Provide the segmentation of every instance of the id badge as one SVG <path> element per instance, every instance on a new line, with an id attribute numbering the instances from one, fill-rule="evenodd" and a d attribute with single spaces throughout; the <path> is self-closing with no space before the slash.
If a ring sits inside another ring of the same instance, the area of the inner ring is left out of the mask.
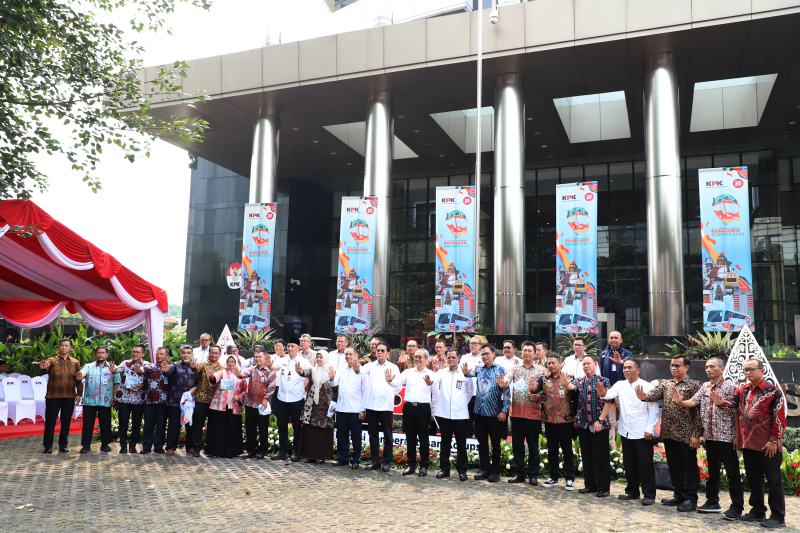
<path id="1" fill-rule="evenodd" d="M 612 368 L 611 370 L 615 372 L 616 370 L 616 364 L 612 364 Z"/>
<path id="2" fill-rule="evenodd" d="M 164 376 L 162 376 L 162 379 L 164 384 L 168 384 L 168 378 Z"/>
<path id="3" fill-rule="evenodd" d="M 102 385 L 107 385 L 109 382 L 109 378 L 107 376 L 103 376 L 102 379 Z"/>
<path id="4" fill-rule="evenodd" d="M 558 393 L 560 398 L 564 398 L 565 397 L 565 393 L 564 389 L 559 389 Z"/>
<path id="5" fill-rule="evenodd" d="M 463 385 L 464 382 L 462 380 L 458 380 L 456 383 L 456 389 L 461 389 Z"/>
<path id="6" fill-rule="evenodd" d="M 233 390 L 234 386 L 234 380 L 232 379 L 224 379 L 220 380 L 220 389 L 223 390 Z"/>

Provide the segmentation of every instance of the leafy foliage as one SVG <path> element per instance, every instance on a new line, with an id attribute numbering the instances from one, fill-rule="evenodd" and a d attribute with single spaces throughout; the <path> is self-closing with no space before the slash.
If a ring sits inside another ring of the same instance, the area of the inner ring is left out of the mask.
<path id="1" fill-rule="evenodd" d="M 697 360 L 706 360 L 712 357 L 719 357 L 726 361 L 735 341 L 731 337 L 731 332 L 727 332 L 723 337 L 722 332 L 698 332 L 693 336 L 689 336 L 680 340 L 676 340 L 674 344 L 666 344 L 667 350 L 660 354 L 672 357 L 680 355 L 684 355 L 690 359 Z"/>
<path id="2" fill-rule="evenodd" d="M 256 345 L 263 345 L 267 351 L 273 351 L 275 342 L 274 335 L 276 334 L 274 329 L 267 332 L 259 330 L 250 331 L 246 330 L 235 332 L 233 335 L 237 345 L 240 349 L 253 350 Z"/>
<path id="3" fill-rule="evenodd" d="M 181 92 L 180 78 L 186 76 L 187 63 L 179 61 L 168 67 L 149 69 L 145 79 L 139 78 L 144 66 L 139 57 L 144 48 L 129 38 L 119 26 L 101 21 L 97 14 L 123 9 L 133 11 L 130 28 L 136 32 L 165 30 L 163 15 L 174 11 L 177 3 L 189 1 L 198 7 L 209 8 L 208 0 L 128 0 L 84 0 L 80 3 L 51 0 L 6 0 L 0 4 L 0 163 L 0 198 L 29 198 L 33 189 L 47 189 L 47 179 L 36 166 L 33 154 L 63 154 L 95 193 L 102 185 L 94 171 L 105 146 L 115 145 L 123 150 L 125 158 L 133 162 L 139 152 L 149 157 L 148 145 L 159 134 L 169 134 L 188 140 L 199 140 L 207 125 L 206 121 L 173 117 L 164 119 L 148 113 L 152 103 Z M 124 114 L 124 108 L 137 110 Z M 58 133 L 50 129 L 57 125 Z"/>

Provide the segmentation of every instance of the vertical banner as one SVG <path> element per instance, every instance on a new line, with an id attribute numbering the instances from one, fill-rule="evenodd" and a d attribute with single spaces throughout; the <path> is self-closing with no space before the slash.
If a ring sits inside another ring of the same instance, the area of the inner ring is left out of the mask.
<path id="1" fill-rule="evenodd" d="M 372 332 L 373 286 L 375 243 L 373 233 L 376 227 L 378 202 L 376 197 L 343 197 L 342 202 L 338 263 L 338 277 L 336 303 L 336 333 L 355 333 L 368 334 Z"/>
<path id="2" fill-rule="evenodd" d="M 699 192 L 701 227 L 703 291 L 703 313 L 704 331 L 740 331 L 746 327 L 754 331 L 754 315 L 751 261 L 748 172 L 746 167 L 699 169 Z"/>
<path id="3" fill-rule="evenodd" d="M 476 315 L 475 276 L 475 248 L 476 244 L 475 225 L 477 210 L 475 188 L 467 186 L 436 187 L 436 257 L 435 332 L 474 332 Z"/>
<path id="4" fill-rule="evenodd" d="M 274 244 L 277 209 L 277 204 L 273 203 L 245 204 L 239 313 L 239 330 L 258 330 L 269 331 L 270 325 L 272 280 L 274 256 Z"/>
<path id="5" fill-rule="evenodd" d="M 600 330 L 597 318 L 597 210 L 598 185 L 596 181 L 557 185 L 556 194 L 556 333 L 596 333 Z"/>

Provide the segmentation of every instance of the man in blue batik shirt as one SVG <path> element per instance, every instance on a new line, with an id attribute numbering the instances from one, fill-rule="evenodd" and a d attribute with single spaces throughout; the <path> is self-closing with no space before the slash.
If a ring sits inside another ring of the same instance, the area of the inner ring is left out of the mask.
<path id="1" fill-rule="evenodd" d="M 504 368 L 494 363 L 495 353 L 489 344 L 483 344 L 480 351 L 483 366 L 470 371 L 467 364 L 462 365 L 462 371 L 465 377 L 475 377 L 477 391 L 474 404 L 475 422 L 475 435 L 478 441 L 478 446 L 481 472 L 475 476 L 475 480 L 487 480 L 491 482 L 499 482 L 501 453 L 500 440 L 506 425 L 506 420 L 510 405 L 510 395 L 504 379 L 505 373 Z M 490 467 L 489 446 L 490 438 L 492 447 L 491 462 Z"/>

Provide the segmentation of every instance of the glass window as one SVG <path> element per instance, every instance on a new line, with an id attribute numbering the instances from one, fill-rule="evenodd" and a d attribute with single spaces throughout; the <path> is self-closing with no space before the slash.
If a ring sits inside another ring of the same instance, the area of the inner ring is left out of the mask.
<path id="1" fill-rule="evenodd" d="M 552 168 L 550 169 L 541 169 L 537 171 L 537 186 L 538 196 L 556 195 L 556 185 L 558 184 L 559 176 L 559 168 Z"/>
<path id="2" fill-rule="evenodd" d="M 571 183 L 580 182 L 584 180 L 583 173 L 583 166 L 576 166 L 574 167 L 565 167 L 561 169 L 561 178 L 560 183 L 564 184 L 567 183 Z"/>

